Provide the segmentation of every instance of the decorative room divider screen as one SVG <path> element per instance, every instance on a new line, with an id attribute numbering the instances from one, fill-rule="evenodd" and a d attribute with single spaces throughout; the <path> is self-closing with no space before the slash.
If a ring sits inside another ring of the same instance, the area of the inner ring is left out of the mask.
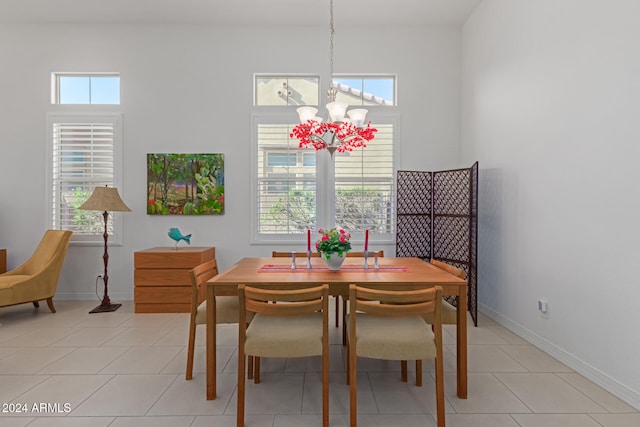
<path id="1" fill-rule="evenodd" d="M 396 257 L 418 257 L 427 261 L 432 258 L 454 265 L 466 271 L 468 284 L 468 309 L 477 327 L 477 251 L 478 161 L 471 168 L 432 172 L 420 171 L 397 171 L 397 220 Z M 455 305 L 455 297 L 447 300 Z"/>

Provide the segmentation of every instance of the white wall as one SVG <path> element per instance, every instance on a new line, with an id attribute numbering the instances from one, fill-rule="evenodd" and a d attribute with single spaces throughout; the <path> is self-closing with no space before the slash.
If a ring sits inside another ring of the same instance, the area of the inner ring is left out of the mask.
<path id="1" fill-rule="evenodd" d="M 150 247 L 173 245 L 166 233 L 171 226 L 193 234 L 192 246 L 216 245 L 220 268 L 227 268 L 243 256 L 269 255 L 273 246 L 249 246 L 250 202 L 250 124 L 253 73 L 328 73 L 328 31 L 325 26 L 314 28 L 259 28 L 249 27 L 93 25 L 89 26 L 44 25 L 0 26 L 0 247 L 7 247 L 9 268 L 17 266 L 31 254 L 46 228 L 47 216 L 45 179 L 46 113 L 60 111 L 74 111 L 74 107 L 50 105 L 50 73 L 68 71 L 113 71 L 121 73 L 121 107 L 115 108 L 124 114 L 124 182 L 119 186 L 120 194 L 133 212 L 124 214 L 124 246 L 109 246 L 109 292 L 113 301 L 133 299 L 133 252 Z M 460 33 L 458 27 L 382 29 L 336 29 L 335 50 L 335 73 L 397 73 L 401 120 L 401 169 L 430 170 L 459 167 Z M 159 217 L 146 215 L 146 154 L 152 152 L 219 152 L 225 155 L 226 215 L 210 217 Z M 102 271 L 102 245 L 90 247 L 70 247 L 58 289 L 57 299 L 94 299 L 95 276 Z M 395 246 L 380 247 L 392 255 Z M 95 107 L 100 111 L 114 108 Z"/>
<path id="2" fill-rule="evenodd" d="M 535 1 L 483 0 L 462 30 L 462 85 L 461 148 L 463 161 L 480 160 L 479 275 L 479 298 L 482 310 L 640 409 L 640 370 L 637 364 L 640 348 L 637 327 L 640 323 L 640 285 L 637 270 L 640 263 L 638 173 L 640 162 L 640 25 L 640 2 L 633 0 L 539 0 Z M 546 316 L 537 311 L 537 299 L 546 299 L 550 307 Z"/>

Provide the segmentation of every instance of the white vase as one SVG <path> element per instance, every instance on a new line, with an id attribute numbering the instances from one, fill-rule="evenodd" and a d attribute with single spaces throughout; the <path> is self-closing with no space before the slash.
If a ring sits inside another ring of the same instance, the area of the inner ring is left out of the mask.
<path id="1" fill-rule="evenodd" d="M 327 264 L 329 270 L 334 271 L 340 270 L 341 266 L 343 262 L 346 257 L 346 251 L 341 254 L 334 252 L 335 253 L 323 254 L 322 258 Z"/>

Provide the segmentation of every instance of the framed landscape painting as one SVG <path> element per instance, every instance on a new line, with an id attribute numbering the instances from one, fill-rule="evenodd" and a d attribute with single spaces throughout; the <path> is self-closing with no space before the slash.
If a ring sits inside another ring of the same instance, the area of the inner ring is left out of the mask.
<path id="1" fill-rule="evenodd" d="M 224 154 L 147 154 L 147 215 L 215 215 L 224 214 Z"/>

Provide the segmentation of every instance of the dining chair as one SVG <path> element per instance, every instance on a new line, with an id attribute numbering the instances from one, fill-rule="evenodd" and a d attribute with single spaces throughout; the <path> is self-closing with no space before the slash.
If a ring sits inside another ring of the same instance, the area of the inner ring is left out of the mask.
<path id="1" fill-rule="evenodd" d="M 435 363 L 436 389 L 437 427 L 445 427 L 444 398 L 444 379 L 441 314 L 442 306 L 442 289 L 439 285 L 427 289 L 404 291 L 388 291 L 371 289 L 350 284 L 349 301 L 350 312 L 347 317 L 349 325 L 347 337 L 347 382 L 350 387 L 350 426 L 357 427 L 357 356 L 363 357 L 388 360 L 413 360 L 434 359 Z M 422 317 L 428 313 L 432 313 L 435 319 L 432 330 Z M 401 375 L 406 382 L 406 361 Z M 422 372 L 416 372 L 416 380 L 421 379 Z"/>
<path id="2" fill-rule="evenodd" d="M 442 324 L 457 324 L 457 308 L 443 298 L 442 303 Z M 466 279 L 466 275 L 465 271 L 449 264 L 433 259 L 429 260 L 431 264 L 453 275 L 462 279 Z M 434 321 L 434 317 L 433 313 L 426 313 L 423 317 L 426 322 L 433 325 Z M 416 372 L 422 372 L 422 360 L 415 360 L 415 366 Z M 402 361 L 402 368 L 403 372 L 406 372 L 406 361 Z M 421 387 L 421 382 L 416 384 Z"/>
<path id="3" fill-rule="evenodd" d="M 445 300 L 443 300 L 442 315 L 442 324 L 457 324 L 457 308 Z M 429 260 L 431 264 L 459 278 L 464 279 L 466 278 L 466 272 L 463 270 L 449 264 L 433 259 Z M 429 314 L 424 317 L 429 324 L 433 324 L 433 316 Z"/>
<path id="4" fill-rule="evenodd" d="M 196 325 L 206 324 L 206 313 L 207 309 L 206 296 L 206 281 L 218 274 L 218 269 L 216 260 L 211 260 L 197 266 L 189 271 L 192 287 L 192 294 L 189 335 L 187 363 L 186 370 L 186 380 L 191 380 L 193 371 L 194 352 L 196 329 Z M 218 296 L 216 299 L 216 324 L 227 323 L 238 323 L 238 298 L 231 296 Z"/>
<path id="5" fill-rule="evenodd" d="M 343 340 L 343 346 L 346 346 L 346 341 L 347 327 L 345 319 L 347 312 L 347 299 L 342 298 L 343 328 L 342 334 Z M 346 257 L 359 257 L 364 258 L 364 252 L 348 252 Z M 336 296 L 336 327 L 338 327 L 338 320 L 339 306 L 338 302 L 339 296 Z M 384 251 L 379 249 L 378 253 L 378 257 L 384 257 Z"/>
<path id="6" fill-rule="evenodd" d="M 254 288 L 242 284 L 238 285 L 239 314 L 238 318 L 241 324 L 253 316 L 247 327 L 239 327 L 238 354 L 237 423 L 238 427 L 244 426 L 245 402 L 245 383 L 244 379 L 245 363 L 245 356 L 254 356 L 255 362 L 254 383 L 260 383 L 260 374 L 259 363 L 261 357 L 298 357 L 321 356 L 322 370 L 322 408 L 323 427 L 327 427 L 329 423 L 329 353 L 328 330 L 328 285 L 298 289 L 278 290 Z M 270 301 L 277 301 L 272 305 Z"/>

